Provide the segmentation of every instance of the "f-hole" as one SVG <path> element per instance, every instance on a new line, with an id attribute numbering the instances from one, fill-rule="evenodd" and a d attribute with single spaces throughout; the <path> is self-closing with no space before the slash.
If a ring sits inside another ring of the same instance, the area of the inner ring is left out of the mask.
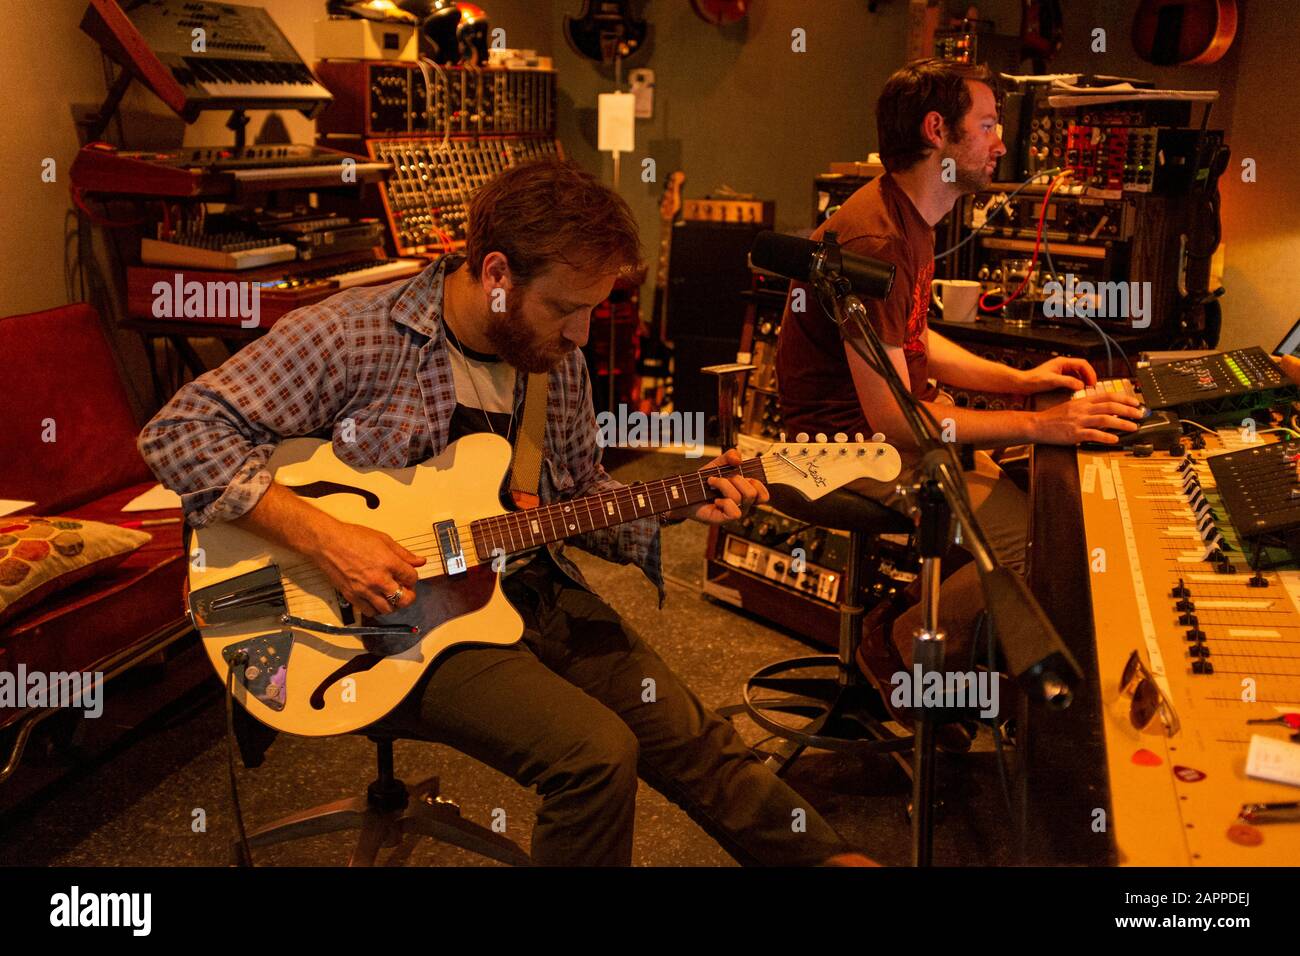
<path id="1" fill-rule="evenodd" d="M 362 498 L 368 510 L 376 510 L 380 505 L 380 500 L 377 494 L 365 489 L 330 481 L 316 481 L 305 485 L 297 486 L 289 486 L 291 491 L 303 498 L 320 498 L 335 494 L 354 494 Z"/>

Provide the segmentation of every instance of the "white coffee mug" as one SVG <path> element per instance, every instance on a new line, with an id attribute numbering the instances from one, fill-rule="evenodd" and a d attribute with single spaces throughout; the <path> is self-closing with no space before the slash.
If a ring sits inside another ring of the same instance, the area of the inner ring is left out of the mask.
<path id="1" fill-rule="evenodd" d="M 934 279 L 932 283 L 932 299 L 946 322 L 972 322 L 976 320 L 978 304 L 982 287 L 980 282 L 971 280 Z M 938 292 L 942 288 L 942 297 Z"/>

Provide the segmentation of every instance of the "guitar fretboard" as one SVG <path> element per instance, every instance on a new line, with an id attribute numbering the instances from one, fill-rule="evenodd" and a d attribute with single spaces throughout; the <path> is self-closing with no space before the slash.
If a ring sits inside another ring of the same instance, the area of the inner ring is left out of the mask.
<path id="1" fill-rule="evenodd" d="M 495 554 L 510 554 L 634 520 L 659 515 L 690 505 L 698 505 L 719 495 L 706 481 L 713 476 L 725 477 L 738 474 L 767 481 L 762 459 L 748 459 L 740 465 L 709 468 L 687 475 L 630 485 L 611 491 L 563 501 L 541 507 L 484 518 L 471 523 L 470 528 L 477 555 L 481 562 L 490 561 Z"/>

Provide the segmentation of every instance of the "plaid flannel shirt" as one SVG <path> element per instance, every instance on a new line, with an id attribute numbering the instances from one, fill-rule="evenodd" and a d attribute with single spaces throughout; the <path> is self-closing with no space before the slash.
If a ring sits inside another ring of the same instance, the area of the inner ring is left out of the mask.
<path id="1" fill-rule="evenodd" d="M 142 456 L 162 483 L 180 495 L 187 522 L 196 527 L 237 518 L 252 509 L 272 482 L 266 465 L 280 440 L 301 435 L 332 439 L 335 455 L 352 466 L 396 468 L 418 463 L 444 451 L 456 399 L 442 316 L 443 281 L 446 266 L 461 259 L 446 255 L 413 278 L 385 286 L 353 288 L 290 314 L 219 367 L 184 385 L 144 428 L 137 442 Z M 588 369 L 582 352 L 575 349 L 550 373 L 543 467 L 538 490 L 543 503 L 624 487 L 602 468 Z M 572 538 L 576 545 L 613 563 L 636 563 L 664 597 L 658 520 L 649 517 Z M 579 585 L 590 588 L 559 542 L 548 547 L 559 567 Z M 519 420 L 526 375 L 517 375 L 514 402 Z"/>

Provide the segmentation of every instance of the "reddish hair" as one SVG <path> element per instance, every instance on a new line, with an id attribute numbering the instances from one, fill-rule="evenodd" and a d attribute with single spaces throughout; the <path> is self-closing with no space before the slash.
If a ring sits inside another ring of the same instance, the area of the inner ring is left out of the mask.
<path id="1" fill-rule="evenodd" d="M 505 254 L 513 277 L 522 284 L 558 261 L 577 269 L 592 268 L 599 273 L 630 271 L 640 266 L 641 250 L 636 223 L 626 202 L 608 186 L 570 162 L 547 159 L 510 167 L 477 190 L 468 203 L 466 253 L 470 274 L 479 279 L 484 258 L 493 251 Z"/>

